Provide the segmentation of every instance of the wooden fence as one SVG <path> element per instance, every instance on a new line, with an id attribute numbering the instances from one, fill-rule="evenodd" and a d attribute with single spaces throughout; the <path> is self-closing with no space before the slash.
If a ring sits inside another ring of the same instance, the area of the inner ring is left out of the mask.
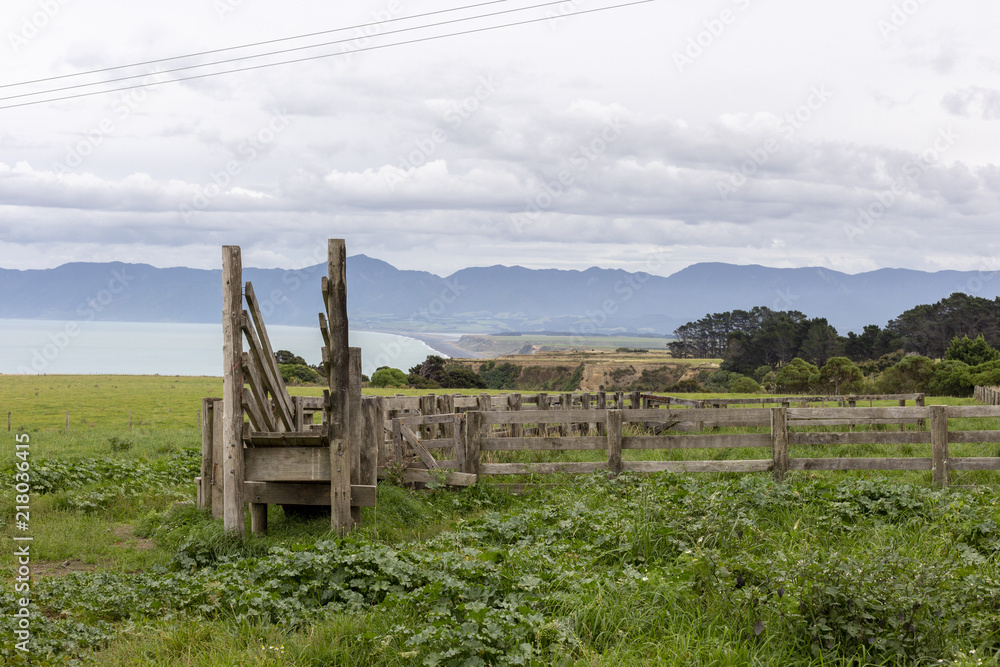
<path id="1" fill-rule="evenodd" d="M 976 386 L 974 389 L 974 397 L 978 402 L 990 405 L 1000 405 L 1000 387 L 988 387 Z"/>
<path id="2" fill-rule="evenodd" d="M 489 397 L 479 396 L 476 408 L 463 414 L 402 416 L 389 419 L 391 457 L 401 462 L 410 448 L 407 481 L 427 481 L 435 468 L 452 469 L 461 474 L 453 483 L 472 483 L 481 475 L 513 475 L 557 473 L 589 473 L 604 469 L 614 472 L 770 472 L 780 481 L 789 470 L 930 470 L 934 485 L 948 485 L 950 470 L 1000 470 L 1000 457 L 951 457 L 949 445 L 959 443 L 1000 442 L 1000 430 L 949 430 L 949 418 L 1000 417 L 1000 406 L 919 406 L 802 408 L 781 406 L 770 408 L 692 408 L 578 409 L 553 411 L 544 415 L 544 425 L 538 410 L 494 410 Z M 931 457 L 829 458 L 789 457 L 789 446 L 859 445 L 930 444 Z M 744 460 L 628 460 L 622 457 L 626 450 L 715 450 L 721 448 L 769 448 L 769 456 Z M 492 462 L 490 452 L 550 452 L 570 450 L 602 451 L 601 460 L 581 462 Z M 880 425 L 889 423 L 913 425 L 900 431 L 877 430 L 815 431 L 817 426 Z M 646 435 L 626 434 L 628 423 L 646 430 L 654 423 L 664 427 L 659 434 Z M 729 427 L 757 429 L 755 433 L 712 433 L 704 430 Z M 568 435 L 559 430 L 577 424 L 577 435 Z M 454 434 L 443 438 L 440 429 L 445 426 Z M 435 460 L 433 451 L 443 452 L 447 459 Z"/>

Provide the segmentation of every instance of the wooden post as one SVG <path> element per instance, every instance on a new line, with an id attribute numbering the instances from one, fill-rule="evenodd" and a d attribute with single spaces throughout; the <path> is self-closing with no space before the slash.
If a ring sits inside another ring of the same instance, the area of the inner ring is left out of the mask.
<path id="1" fill-rule="evenodd" d="M 419 397 L 419 408 L 420 414 L 424 416 L 436 414 L 437 400 L 435 394 L 430 394 Z M 419 438 L 422 440 L 432 439 L 435 426 L 426 424 L 419 427 Z"/>
<path id="2" fill-rule="evenodd" d="M 243 496 L 244 464 L 242 434 L 243 421 L 242 394 L 243 387 L 241 322 L 243 309 L 241 252 L 239 246 L 223 246 L 222 253 L 223 307 L 222 321 L 223 329 L 223 475 L 225 479 L 223 509 L 224 526 L 226 531 L 245 535 L 244 500 Z"/>
<path id="3" fill-rule="evenodd" d="M 350 444 L 349 450 L 351 454 L 350 469 L 350 483 L 359 485 L 367 483 L 362 481 L 361 460 L 364 438 L 364 420 L 361 410 L 361 399 L 362 395 L 361 386 L 362 364 L 360 347 L 350 347 L 349 352 L 348 397 L 350 418 L 348 422 L 349 429 L 348 440 Z M 350 509 L 352 524 L 357 524 L 360 520 L 361 507 L 352 505 Z M 348 502 L 351 502 L 350 491 L 348 487 Z"/>
<path id="4" fill-rule="evenodd" d="M 925 407 L 925 398 L 924 394 L 919 394 L 915 401 L 915 405 L 919 407 Z M 917 429 L 922 430 L 926 425 L 926 419 L 920 417 L 917 421 Z"/>
<path id="5" fill-rule="evenodd" d="M 607 414 L 607 444 L 608 468 L 615 477 L 622 472 L 622 438 L 623 416 L 621 410 L 610 410 Z"/>
<path id="6" fill-rule="evenodd" d="M 948 451 L 948 426 L 947 407 L 942 405 L 934 405 L 929 407 L 932 450 L 932 485 L 944 487 L 949 484 Z"/>
<path id="7" fill-rule="evenodd" d="M 783 407 L 771 408 L 771 439 L 774 480 L 779 483 L 783 482 L 789 466 L 788 451 L 788 435 L 787 410 Z"/>
<path id="8" fill-rule="evenodd" d="M 630 402 L 629 407 L 632 409 L 639 409 L 641 406 L 641 391 L 633 391 L 630 395 Z"/>
<path id="9" fill-rule="evenodd" d="M 249 503 L 251 523 L 251 532 L 255 535 L 264 535 L 267 530 L 267 504 L 263 503 Z"/>
<path id="10" fill-rule="evenodd" d="M 573 397 L 571 393 L 562 393 L 560 399 L 560 407 L 563 411 L 572 409 L 572 399 Z M 565 422 L 559 425 L 559 434 L 562 436 L 566 436 L 571 434 L 572 425 Z"/>
<path id="11" fill-rule="evenodd" d="M 212 405 L 212 458 L 213 456 L 211 479 L 211 499 L 212 519 L 222 519 L 224 515 L 225 478 L 223 470 L 224 453 L 223 422 L 224 413 L 223 404 L 223 399 L 214 399 Z"/>
<path id="12" fill-rule="evenodd" d="M 212 432 L 212 421 L 208 416 L 211 412 L 215 398 L 202 398 L 202 412 L 207 416 L 201 428 L 202 438 L 202 457 L 200 473 L 202 481 L 203 492 L 200 497 L 199 509 L 211 508 L 212 504 L 211 484 L 213 459 Z"/>
<path id="13" fill-rule="evenodd" d="M 483 417 L 481 411 L 477 410 L 466 414 L 466 457 L 465 461 L 466 467 L 462 472 L 478 475 L 480 470 L 480 464 L 481 442 L 485 433 L 485 428 L 483 425 Z"/>
<path id="14" fill-rule="evenodd" d="M 376 485 L 379 459 L 379 453 L 383 439 L 385 413 L 383 397 L 378 396 L 365 398 L 362 404 L 364 416 L 364 432 L 360 461 L 360 485 Z"/>
<path id="15" fill-rule="evenodd" d="M 515 393 L 507 395 L 508 411 L 517 412 L 521 411 L 522 405 L 522 397 L 520 393 Z M 524 425 L 519 423 L 511 425 L 511 437 L 523 437 Z"/>
<path id="16" fill-rule="evenodd" d="M 606 392 L 602 390 L 597 395 L 597 400 L 596 405 L 597 409 L 602 411 L 607 409 L 607 401 Z M 606 425 L 602 422 L 597 422 L 597 435 L 606 435 Z"/>
<path id="17" fill-rule="evenodd" d="M 455 414 L 455 398 L 454 394 L 445 394 L 437 397 L 437 409 L 439 414 Z M 449 424 L 441 424 L 440 437 L 451 439 L 456 439 L 458 436 L 453 422 Z"/>
<path id="18" fill-rule="evenodd" d="M 328 277 L 324 299 L 329 323 L 331 344 L 329 351 L 328 380 L 331 399 L 330 423 L 331 433 L 330 454 L 331 476 L 331 530 L 343 535 L 351 528 L 350 494 L 350 466 L 352 458 L 350 453 L 349 400 L 348 394 L 350 358 L 348 332 L 346 271 L 346 247 L 343 239 L 329 239 L 328 244 Z"/>
<path id="19" fill-rule="evenodd" d="M 549 410 L 549 403 L 547 394 L 543 392 L 538 394 L 536 400 L 536 406 L 539 411 Z M 548 425 L 540 422 L 537 425 L 537 435 L 541 437 L 548 437 Z"/>

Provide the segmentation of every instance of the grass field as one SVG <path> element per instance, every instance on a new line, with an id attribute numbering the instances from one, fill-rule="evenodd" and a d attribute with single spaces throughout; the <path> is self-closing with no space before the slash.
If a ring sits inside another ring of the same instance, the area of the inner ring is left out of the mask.
<path id="1" fill-rule="evenodd" d="M 468 489 L 415 491 L 380 483 L 377 507 L 363 509 L 361 525 L 345 540 L 328 532 L 328 519 L 298 520 L 270 507 L 268 537 L 236 541 L 192 505 L 201 442 L 196 420 L 201 396 L 218 395 L 220 378 L 14 377 L 0 377 L 0 408 L 16 415 L 0 461 L 0 530 L 5 546 L 0 584 L 0 663 L 14 665 L 583 665 L 997 665 L 1000 645 L 1000 511 L 996 473 L 966 473 L 962 488 L 932 489 L 927 472 L 792 473 L 783 485 L 765 475 L 545 476 L 548 486 L 514 497 L 488 481 Z M 30 442 L 31 655 L 16 650 L 16 542 L 15 441 L 16 435 Z M 1000 444 L 956 445 L 952 455 L 997 456 Z M 824 451 L 824 455 L 927 455 L 919 444 L 905 452 Z M 767 450 L 720 450 L 712 455 L 728 458 L 762 457 Z M 971 420 L 957 428 L 996 429 L 996 420 Z M 136 425 L 128 432 L 126 402 L 132 403 Z M 81 416 L 65 431 L 65 409 Z M 574 452 L 580 461 L 601 452 Z M 689 450 L 658 455 L 698 456 Z"/>

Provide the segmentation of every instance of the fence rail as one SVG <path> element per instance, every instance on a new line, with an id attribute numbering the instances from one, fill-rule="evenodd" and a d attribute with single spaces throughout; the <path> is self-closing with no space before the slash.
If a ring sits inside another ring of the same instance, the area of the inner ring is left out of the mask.
<path id="1" fill-rule="evenodd" d="M 422 469 L 454 467 L 470 481 L 479 475 L 510 475 L 564 473 L 588 473 L 604 469 L 614 472 L 770 472 L 780 481 L 788 471 L 829 470 L 931 470 L 934 485 L 948 485 L 950 470 L 1000 470 L 1000 457 L 951 457 L 949 444 L 1000 442 L 1000 430 L 950 430 L 949 418 L 1000 418 L 1000 406 L 914 406 L 804 408 L 794 407 L 749 408 L 687 407 L 664 404 L 664 408 L 554 410 L 541 414 L 541 410 L 506 411 L 490 409 L 443 415 L 406 415 L 388 420 L 388 431 L 393 434 L 397 457 L 402 457 L 406 442 L 425 453 L 413 464 Z M 789 457 L 789 446 L 930 444 L 930 457 Z M 771 449 L 770 457 L 741 460 L 622 460 L 624 450 L 714 450 L 721 449 Z M 606 455 L 597 461 L 498 462 L 484 455 L 493 452 L 563 452 L 567 451 L 603 451 Z M 816 431 L 815 426 L 842 425 L 858 426 L 886 423 L 910 424 L 912 430 Z M 664 424 L 669 432 L 688 424 L 702 427 L 701 433 L 675 432 L 644 435 L 625 434 L 628 423 L 654 428 Z M 571 425 L 588 425 L 575 435 L 552 434 L 549 430 Z M 704 428 L 744 428 L 760 431 L 747 433 L 705 433 Z M 433 428 L 450 425 L 458 435 L 440 438 Z M 448 461 L 435 461 L 430 451 L 454 452 Z M 416 431 L 429 427 L 423 440 L 416 437 Z M 546 428 L 528 428 L 544 420 Z M 493 402 L 482 400 L 477 404 L 484 407 Z M 514 426 L 521 428 L 519 435 L 512 435 Z"/>

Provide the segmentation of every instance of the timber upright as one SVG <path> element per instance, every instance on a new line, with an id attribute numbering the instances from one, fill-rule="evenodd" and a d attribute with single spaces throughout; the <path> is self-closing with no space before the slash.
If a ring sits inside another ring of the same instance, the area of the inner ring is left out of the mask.
<path id="1" fill-rule="evenodd" d="M 343 239 L 329 240 L 328 276 L 321 283 L 326 313 L 318 316 L 324 343 L 322 354 L 329 386 L 322 399 L 289 395 L 273 352 L 251 282 L 242 290 L 240 247 L 223 246 L 223 399 L 205 398 L 201 477 L 197 478 L 199 507 L 212 509 L 213 518 L 223 518 L 225 531 L 245 535 L 245 504 L 249 504 L 252 532 L 266 532 L 268 504 L 330 506 L 332 530 L 343 535 L 359 517 L 360 506 L 375 506 L 374 462 L 381 429 L 370 428 L 361 413 L 360 348 L 348 348 L 348 324 L 346 306 L 346 248 Z M 314 413 L 322 412 L 322 423 L 314 424 Z"/>

